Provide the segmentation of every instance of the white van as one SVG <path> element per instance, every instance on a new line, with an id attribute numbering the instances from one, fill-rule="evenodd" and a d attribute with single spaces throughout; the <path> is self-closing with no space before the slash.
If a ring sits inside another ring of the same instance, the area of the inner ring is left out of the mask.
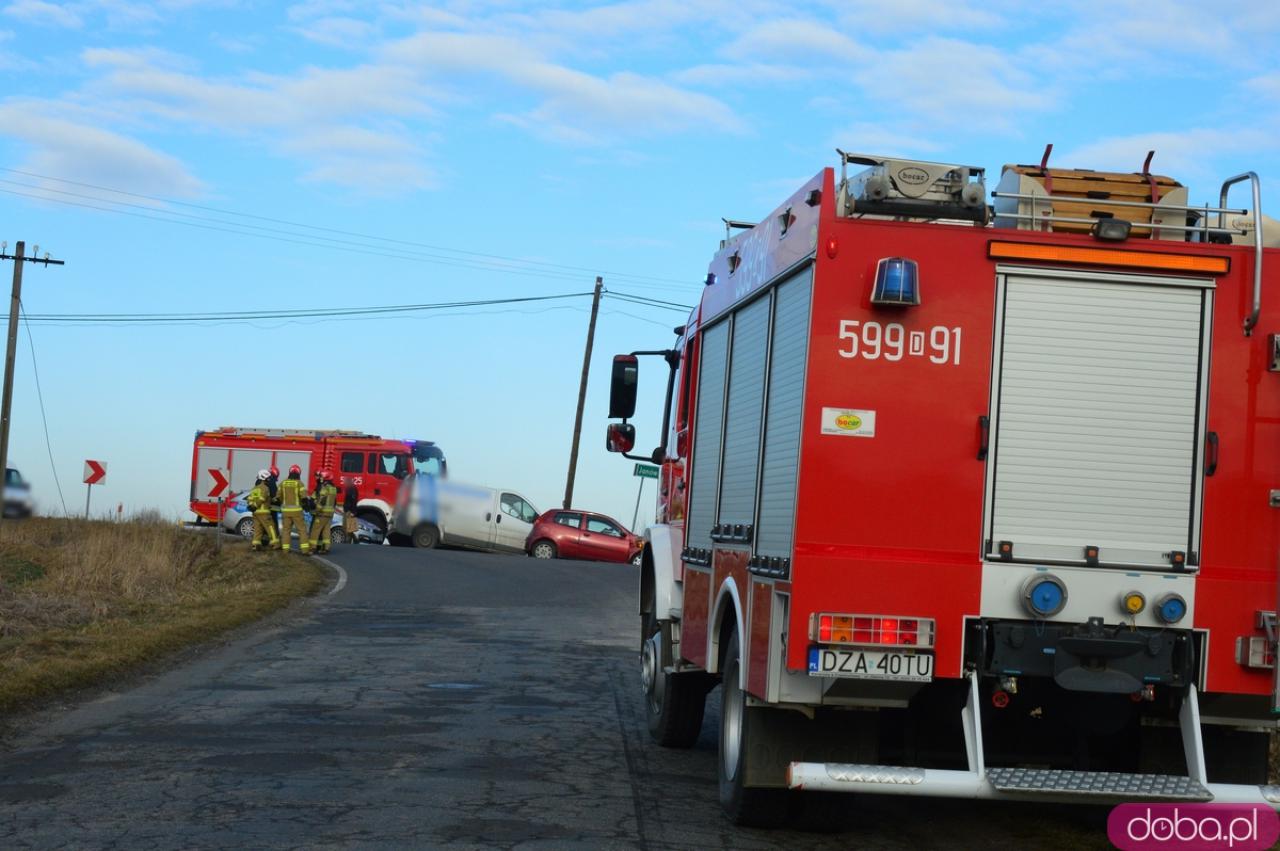
<path id="1" fill-rule="evenodd" d="M 539 512 L 525 497 L 513 491 L 464 484 L 432 475 L 416 474 L 403 481 L 393 519 L 394 531 L 411 539 L 415 547 L 430 548 L 441 544 L 524 553 L 525 541 Z"/>

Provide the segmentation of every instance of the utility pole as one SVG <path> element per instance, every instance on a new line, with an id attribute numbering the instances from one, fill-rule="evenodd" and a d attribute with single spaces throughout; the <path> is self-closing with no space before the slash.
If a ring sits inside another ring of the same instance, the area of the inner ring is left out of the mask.
<path id="1" fill-rule="evenodd" d="M 571 449 L 563 508 L 567 509 L 571 508 L 585 400 L 590 362 L 600 299 L 603 288 L 602 277 L 597 276 L 595 284 L 589 326 L 584 356 Z"/>
<path id="2" fill-rule="evenodd" d="M 37 257 L 38 245 L 33 251 L 33 257 L 25 257 L 25 241 L 17 241 L 14 255 L 4 253 L 7 243 L 0 243 L 0 260 L 14 260 L 13 278 L 8 328 L 7 348 L 3 384 L 3 395 L 0 401 L 0 518 L 3 517 L 4 494 L 7 481 L 7 461 L 11 421 L 11 409 L 13 382 L 20 308 L 23 265 L 25 262 L 42 263 L 46 265 L 64 265 L 64 261 L 50 259 L 47 252 L 43 258 Z"/>

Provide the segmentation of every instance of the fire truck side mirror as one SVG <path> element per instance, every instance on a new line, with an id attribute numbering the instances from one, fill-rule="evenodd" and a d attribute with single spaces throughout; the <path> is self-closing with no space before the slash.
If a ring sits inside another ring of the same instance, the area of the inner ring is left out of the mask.
<path id="1" fill-rule="evenodd" d="M 616 355 L 613 360 L 609 418 L 628 419 L 634 415 L 636 402 L 638 379 L 638 358 L 634 355 Z"/>
<path id="2" fill-rule="evenodd" d="M 628 453 L 635 447 L 635 426 L 628 423 L 610 423 L 607 429 L 606 447 L 609 452 L 622 453 Z"/>

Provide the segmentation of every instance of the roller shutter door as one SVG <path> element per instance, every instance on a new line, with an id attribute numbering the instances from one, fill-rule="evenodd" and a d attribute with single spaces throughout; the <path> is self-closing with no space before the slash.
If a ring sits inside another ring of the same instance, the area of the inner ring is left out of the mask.
<path id="1" fill-rule="evenodd" d="M 988 517 L 988 555 L 998 557 L 999 541 L 1012 542 L 1014 560 L 1084 563 L 1086 546 L 1099 546 L 1102 564 L 1168 567 L 1170 552 L 1194 553 L 1198 536 L 1197 495 L 1204 415 L 1200 390 L 1211 289 L 1070 277 L 1007 276 L 998 353 L 991 472 L 994 478 Z"/>
<path id="2" fill-rule="evenodd" d="M 811 269 L 807 269 L 779 287 L 775 297 L 775 311 L 770 358 L 758 520 L 756 528 L 756 552 L 763 555 L 791 557 L 795 510 L 809 321 Z"/>
<path id="3" fill-rule="evenodd" d="M 752 525 L 754 520 L 764 394 L 770 311 L 770 298 L 765 296 L 736 312 L 733 325 L 724 439 L 723 465 L 718 515 L 720 523 Z"/>
<path id="4" fill-rule="evenodd" d="M 708 548 L 712 545 L 710 532 L 715 514 L 717 487 L 719 480 L 726 365 L 728 358 L 728 324 L 726 320 L 708 330 L 701 336 L 692 465 L 686 537 L 686 546 Z"/>

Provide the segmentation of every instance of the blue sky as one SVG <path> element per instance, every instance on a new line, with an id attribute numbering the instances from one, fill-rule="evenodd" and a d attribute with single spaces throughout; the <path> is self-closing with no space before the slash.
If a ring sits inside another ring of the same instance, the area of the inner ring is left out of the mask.
<path id="1" fill-rule="evenodd" d="M 68 265 L 25 270 L 27 313 L 212 312 L 438 302 L 586 292 L 600 273 L 611 290 L 691 304 L 723 230 L 719 218 L 758 219 L 808 177 L 835 161 L 834 148 L 986 166 L 992 186 L 1003 163 L 1036 161 L 1051 141 L 1057 166 L 1136 171 L 1154 147 L 1153 170 L 1188 183 L 1193 204 L 1215 199 L 1221 179 L 1249 168 L 1262 175 L 1264 207 L 1280 173 L 1280 4 L 1090 1 L 1050 4 L 914 0 L 791 3 L 647 0 L 606 4 L 496 2 L 400 3 L 83 0 L 0 0 L 0 221 L 0 239 L 38 244 Z M 125 327 L 32 325 L 54 461 L 70 511 L 83 510 L 82 460 L 103 459 L 111 466 L 94 508 L 185 510 L 193 432 L 223 424 L 352 428 L 440 442 L 458 479 L 520 489 L 542 510 L 561 500 L 589 302 L 573 301 L 348 321 Z M 682 314 L 605 298 L 598 330 L 575 503 L 631 520 L 636 484 L 629 463 L 603 452 L 608 363 L 612 353 L 666 345 Z M 59 512 L 25 329 L 20 340 L 10 458 L 33 482 L 42 509 Z M 655 367 L 642 374 L 641 446 L 655 445 L 663 379 Z M 650 483 L 640 513 L 652 516 Z"/>

